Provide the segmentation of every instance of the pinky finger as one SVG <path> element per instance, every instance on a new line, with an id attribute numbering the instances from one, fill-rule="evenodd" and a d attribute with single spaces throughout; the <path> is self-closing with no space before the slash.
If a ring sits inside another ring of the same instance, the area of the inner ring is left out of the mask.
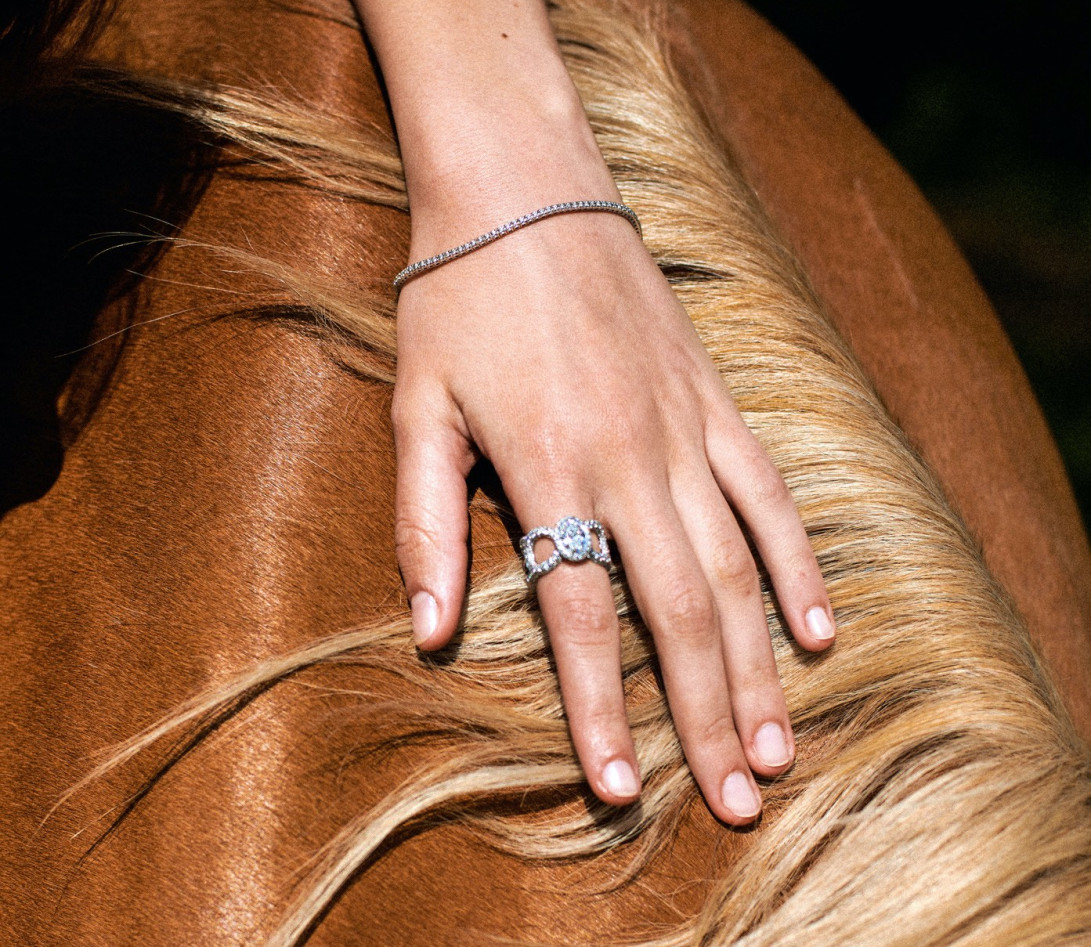
<path id="1" fill-rule="evenodd" d="M 738 429 L 717 438 L 710 437 L 707 446 L 709 461 L 719 486 L 739 516 L 747 525 L 770 577 L 780 606 L 794 637 L 801 646 L 813 651 L 822 650 L 833 644 L 836 634 L 832 608 L 819 565 L 799 514 L 786 483 L 768 455 L 739 417 Z"/>

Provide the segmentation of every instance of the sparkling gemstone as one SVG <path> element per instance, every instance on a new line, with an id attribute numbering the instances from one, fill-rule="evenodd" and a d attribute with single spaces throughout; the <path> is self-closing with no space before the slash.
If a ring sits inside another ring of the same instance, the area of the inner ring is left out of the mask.
<path id="1" fill-rule="evenodd" d="M 571 561 L 577 561 L 588 558 L 592 549 L 590 530 L 582 521 L 575 517 L 566 517 L 559 522 L 555 532 L 555 539 L 556 547 L 563 557 Z"/>

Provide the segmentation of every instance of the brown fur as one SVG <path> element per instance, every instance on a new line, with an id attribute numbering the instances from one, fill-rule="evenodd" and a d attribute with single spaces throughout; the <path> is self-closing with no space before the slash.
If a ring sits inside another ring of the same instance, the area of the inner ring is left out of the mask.
<path id="1" fill-rule="evenodd" d="M 271 933 L 295 893 L 314 883 L 307 861 L 352 819 L 379 833 L 380 852 L 323 915 L 311 943 L 482 943 L 487 936 L 558 943 L 609 942 L 670 931 L 671 942 L 856 943 L 1052 943 L 1088 930 L 1088 763 L 1022 639 L 1019 623 L 975 556 L 972 541 L 881 411 L 796 271 L 671 84 L 648 83 L 670 106 L 627 101 L 593 52 L 565 45 L 604 145 L 660 256 L 753 423 L 788 476 L 825 565 L 845 636 L 829 660 L 805 662 L 772 627 L 802 750 L 795 772 L 776 787 L 762 828 L 735 834 L 710 820 L 682 769 L 637 626 L 628 624 L 626 658 L 642 757 L 653 774 L 643 808 L 606 820 L 579 789 L 540 632 L 513 564 L 511 537 L 486 478 L 474 501 L 474 595 L 462 644 L 448 668 L 419 664 L 412 650 L 392 552 L 387 282 L 404 258 L 407 230 L 388 163 L 391 146 L 374 80 L 353 28 L 272 5 L 264 16 L 211 2 L 181 30 L 172 4 L 132 2 L 99 48 L 99 58 L 188 81 L 246 81 L 261 101 L 174 100 L 222 135 L 275 161 L 294 160 L 288 178 L 320 168 L 322 188 L 277 183 L 277 169 L 227 168 L 214 175 L 175 246 L 159 260 L 101 400 L 82 415 L 57 483 L 43 499 L 8 513 L 0 530 L 9 661 L 3 687 L 5 835 L 0 890 L 14 943 L 243 942 Z M 238 698 L 212 693 L 194 751 L 170 737 L 78 791 L 42 822 L 60 794 L 92 768 L 92 754 L 160 718 L 200 687 L 228 686 L 242 672 Z M 577 11 L 557 24 L 602 50 L 629 36 L 623 24 Z M 611 886 L 632 862 L 634 817 L 650 841 L 670 841 L 631 885 Z M 339 151 L 343 121 L 305 123 L 284 100 L 314 103 L 357 124 L 359 142 Z M 643 162 L 674 127 L 657 172 L 677 163 L 688 190 L 661 189 Z M 422 815 L 382 814 L 407 776 Z M 268 99 L 256 77 L 277 77 L 291 63 L 290 93 Z M 224 312 L 279 307 L 280 319 L 211 318 Z M 331 320 L 368 339 L 367 347 L 318 331 Z M 71 382 L 66 406 L 95 379 L 93 362 Z M 648 123 L 643 135 L 621 123 L 619 101 Z M 329 640 L 328 632 L 364 622 L 355 638 Z M 603 849 L 597 861 L 542 858 Z"/>

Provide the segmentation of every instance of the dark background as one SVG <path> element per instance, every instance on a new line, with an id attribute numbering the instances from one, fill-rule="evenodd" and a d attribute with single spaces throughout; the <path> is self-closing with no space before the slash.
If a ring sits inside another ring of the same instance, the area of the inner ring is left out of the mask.
<path id="1" fill-rule="evenodd" d="M 853 0 L 749 0 L 753 6 L 796 43 L 838 89 L 918 183 L 958 241 L 998 311 L 1037 392 L 1068 467 L 1086 523 L 1091 519 L 1091 88 L 1091 3 L 970 2 L 886 4 Z"/>

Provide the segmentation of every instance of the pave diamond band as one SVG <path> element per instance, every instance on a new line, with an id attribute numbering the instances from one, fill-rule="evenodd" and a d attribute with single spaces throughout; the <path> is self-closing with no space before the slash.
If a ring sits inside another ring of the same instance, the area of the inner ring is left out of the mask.
<path id="1" fill-rule="evenodd" d="M 554 528 L 540 527 L 533 529 L 521 538 L 520 547 L 523 555 L 527 582 L 531 583 L 541 576 L 553 570 L 564 560 L 571 562 L 593 561 L 609 569 L 612 564 L 604 526 L 596 520 L 582 520 L 574 516 L 565 516 Z M 541 562 L 536 559 L 534 545 L 537 539 L 548 538 L 554 543 L 554 550 Z M 591 538 L 597 539 L 597 550 Z"/>
<path id="2" fill-rule="evenodd" d="M 602 211 L 616 214 L 625 218 L 642 238 L 642 229 L 636 213 L 625 204 L 603 200 L 578 200 L 553 204 L 510 221 L 474 239 L 436 255 L 411 264 L 400 271 L 394 278 L 393 285 L 396 293 L 411 279 L 454 259 L 465 255 L 518 229 L 550 216 L 571 212 Z"/>

